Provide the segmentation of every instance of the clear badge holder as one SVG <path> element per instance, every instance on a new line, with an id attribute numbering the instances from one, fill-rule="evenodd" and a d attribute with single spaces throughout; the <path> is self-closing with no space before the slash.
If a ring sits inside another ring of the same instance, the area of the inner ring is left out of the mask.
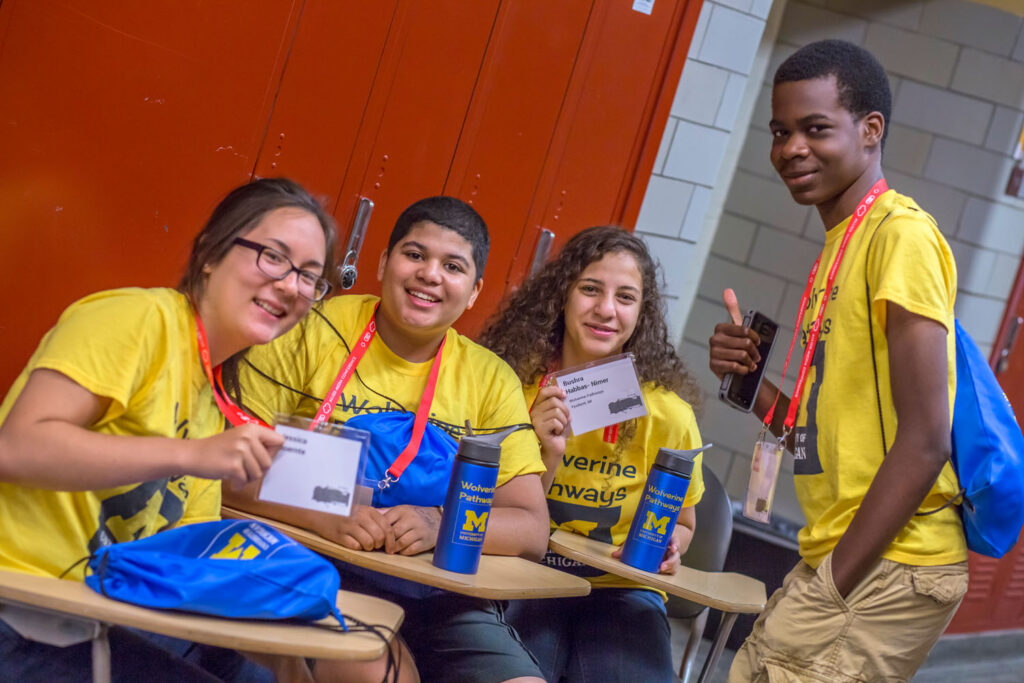
<path id="1" fill-rule="evenodd" d="M 777 439 L 769 434 L 763 426 L 754 447 L 751 468 L 751 472 L 743 510 L 743 515 L 749 519 L 763 523 L 769 523 L 784 449 L 785 437 Z"/>
<path id="2" fill-rule="evenodd" d="M 632 353 L 622 353 L 555 372 L 549 376 L 566 394 L 566 402 L 570 415 L 569 430 L 574 436 L 648 415 Z"/>
<path id="3" fill-rule="evenodd" d="M 276 417 L 275 430 L 285 436 L 285 443 L 278 452 L 271 467 L 262 479 L 256 497 L 258 501 L 334 515 L 347 516 L 353 514 L 359 505 L 369 503 L 368 496 L 361 490 L 370 437 L 369 432 L 326 421 L 311 431 L 312 419 L 279 413 Z"/>

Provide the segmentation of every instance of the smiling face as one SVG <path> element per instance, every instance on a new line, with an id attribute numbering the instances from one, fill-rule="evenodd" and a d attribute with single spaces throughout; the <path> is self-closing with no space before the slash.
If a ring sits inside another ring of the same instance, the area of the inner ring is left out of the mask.
<path id="1" fill-rule="evenodd" d="M 571 286 L 564 307 L 565 330 L 562 353 L 562 368 L 571 367 L 622 352 L 623 347 L 633 334 L 640 314 L 643 294 L 642 276 L 635 257 L 624 250 L 605 254 L 600 260 L 590 263 Z"/>
<path id="2" fill-rule="evenodd" d="M 378 332 L 390 349 L 407 360 L 418 362 L 427 360 L 432 356 L 445 333 L 460 316 L 474 304 L 483 283 L 477 276 L 473 259 L 472 244 L 455 232 L 427 220 L 414 225 L 402 239 L 381 256 L 377 275 L 381 283 L 381 302 L 377 317 Z"/>
<path id="3" fill-rule="evenodd" d="M 876 167 L 880 176 L 880 143 L 884 125 L 883 117 L 875 111 L 857 120 L 840 102 L 835 76 L 778 83 L 773 89 L 771 130 L 773 139 L 770 156 L 772 163 L 798 204 L 817 206 L 827 229 L 840 222 L 851 212 L 873 181 Z"/>
<path id="4" fill-rule="evenodd" d="M 257 251 L 234 245 L 217 264 L 203 266 L 206 279 L 198 308 L 209 338 L 213 360 L 215 364 L 251 345 L 267 343 L 288 330 L 310 310 L 311 302 L 298 294 L 296 273 L 292 272 L 281 280 L 274 280 L 257 269 Z M 268 246 L 286 255 L 298 268 L 322 274 L 325 258 L 326 242 L 323 230 L 316 217 L 303 209 L 286 207 L 269 211 L 250 231 L 237 235 L 258 244 Z"/>

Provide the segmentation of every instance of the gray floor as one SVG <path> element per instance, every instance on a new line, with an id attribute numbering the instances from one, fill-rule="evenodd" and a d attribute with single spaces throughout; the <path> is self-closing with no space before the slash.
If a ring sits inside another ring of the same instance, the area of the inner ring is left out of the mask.
<path id="1" fill-rule="evenodd" d="M 914 679 L 914 683 L 967 683 L 975 681 L 986 683 L 1021 683 L 1024 679 L 1024 631 L 1005 632 L 971 635 L 946 636 L 940 640 Z M 672 626 L 672 638 L 674 661 L 681 661 L 687 629 L 678 620 L 670 619 Z M 727 678 L 728 671 L 734 652 L 725 649 L 710 679 L 713 683 L 723 683 Z M 704 639 L 689 681 L 695 681 L 710 647 L 710 641 Z"/>

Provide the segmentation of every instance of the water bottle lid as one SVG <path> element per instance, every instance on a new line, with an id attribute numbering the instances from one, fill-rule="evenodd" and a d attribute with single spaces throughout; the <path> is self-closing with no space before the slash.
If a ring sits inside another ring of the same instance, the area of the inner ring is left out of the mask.
<path id="1" fill-rule="evenodd" d="M 480 464 L 491 466 L 498 466 L 501 454 L 501 445 L 490 442 L 478 437 L 467 437 L 462 438 L 459 443 L 458 453 L 457 457 L 470 460 Z"/>
<path id="2" fill-rule="evenodd" d="M 683 451 L 664 448 L 660 448 L 656 457 L 655 466 L 668 470 L 682 476 L 690 477 L 695 464 L 694 460 L 696 456 L 700 451 L 696 450 Z"/>

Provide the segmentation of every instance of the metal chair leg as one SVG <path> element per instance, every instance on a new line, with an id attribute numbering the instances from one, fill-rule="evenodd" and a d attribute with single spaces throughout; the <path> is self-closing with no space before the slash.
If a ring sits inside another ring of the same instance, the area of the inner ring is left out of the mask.
<path id="1" fill-rule="evenodd" d="M 108 635 L 108 625 L 101 623 L 99 626 L 98 632 L 91 642 L 92 644 L 92 675 L 93 683 L 109 683 L 111 680 L 111 658 L 110 645 Z"/>
<path id="2" fill-rule="evenodd" d="M 735 613 L 723 613 L 719 627 L 711 649 L 705 662 L 698 679 L 698 683 L 705 683 L 714 669 L 724 647 L 730 632 L 738 615 Z"/>
<path id="3" fill-rule="evenodd" d="M 682 683 L 686 683 L 693 666 L 706 625 L 709 611 L 706 607 L 696 616 L 688 620 L 689 622 L 689 632 L 686 644 L 681 661 L 678 675 Z"/>

